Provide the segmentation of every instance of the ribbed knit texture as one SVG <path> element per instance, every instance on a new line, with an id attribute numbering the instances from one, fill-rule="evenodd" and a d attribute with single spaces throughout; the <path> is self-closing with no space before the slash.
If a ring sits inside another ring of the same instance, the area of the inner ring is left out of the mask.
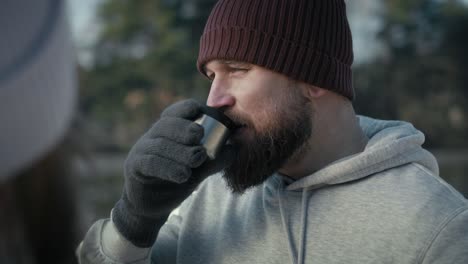
<path id="1" fill-rule="evenodd" d="M 346 15 L 346 7 L 343 0 L 220 0 L 215 6 L 209 17 L 200 41 L 200 49 L 197 64 L 199 71 L 206 75 L 203 68 L 206 63 L 214 59 L 233 60 L 252 63 L 283 74 L 293 79 L 304 82 L 339 93 L 352 100 L 354 96 L 351 67 L 353 60 L 352 38 Z"/>

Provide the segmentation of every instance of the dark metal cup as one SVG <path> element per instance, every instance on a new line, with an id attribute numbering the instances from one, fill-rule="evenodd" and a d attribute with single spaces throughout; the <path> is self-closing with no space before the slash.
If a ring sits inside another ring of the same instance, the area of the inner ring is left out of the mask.
<path id="1" fill-rule="evenodd" d="M 226 143 L 231 133 L 231 130 L 235 127 L 232 121 L 220 111 L 215 108 L 205 106 L 202 111 L 203 113 L 201 117 L 195 120 L 195 122 L 201 125 L 204 129 L 204 136 L 201 141 L 202 144 L 206 150 L 208 157 L 212 160 L 216 158 L 222 148 Z"/>

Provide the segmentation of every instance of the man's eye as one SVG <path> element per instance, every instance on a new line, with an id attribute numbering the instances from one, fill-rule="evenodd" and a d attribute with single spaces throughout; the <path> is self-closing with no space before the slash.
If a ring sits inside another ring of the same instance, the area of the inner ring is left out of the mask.
<path id="1" fill-rule="evenodd" d="M 215 77 L 215 74 L 213 73 L 208 73 L 207 76 L 211 81 L 213 81 Z"/>

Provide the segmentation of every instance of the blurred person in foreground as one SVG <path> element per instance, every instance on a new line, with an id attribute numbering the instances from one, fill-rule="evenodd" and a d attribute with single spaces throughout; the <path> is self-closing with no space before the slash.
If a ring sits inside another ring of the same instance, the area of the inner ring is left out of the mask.
<path id="1" fill-rule="evenodd" d="M 62 1 L 50 0 L 9 0 L 1 2 L 0 13 L 0 149 L 0 263 L 5 264 L 60 264 L 77 263 L 74 253 L 79 240 L 76 201 L 74 194 L 75 183 L 72 176 L 71 165 L 75 152 L 71 126 L 76 106 L 77 92 L 75 84 L 75 66 L 68 32 L 64 17 Z"/>
<path id="2" fill-rule="evenodd" d="M 201 105 L 193 100 L 178 102 L 165 110 L 158 121 L 134 145 L 125 163 L 125 184 L 122 197 L 113 208 L 110 219 L 100 220 L 91 227 L 77 251 L 80 263 L 365 263 L 468 263 L 468 201 L 439 177 L 438 165 L 432 154 L 422 148 L 425 136 L 410 124 L 402 121 L 384 121 L 356 115 L 352 104 L 354 96 L 351 68 L 353 60 L 352 40 L 343 0 L 221 0 L 216 4 L 209 17 L 202 36 L 197 65 L 200 72 L 212 80 L 207 105 L 221 110 L 237 124 L 231 140 L 217 159 L 210 161 L 199 142 L 203 135 L 203 129 L 192 121 L 200 115 Z"/>

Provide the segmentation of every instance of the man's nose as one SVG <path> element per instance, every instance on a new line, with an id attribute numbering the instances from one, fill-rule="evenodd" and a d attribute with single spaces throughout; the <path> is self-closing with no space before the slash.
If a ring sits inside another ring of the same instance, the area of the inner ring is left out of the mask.
<path id="1" fill-rule="evenodd" d="M 214 81 L 213 81 L 209 94 L 207 101 L 207 105 L 211 107 L 218 108 L 225 108 L 232 107 L 235 103 L 235 97 L 231 94 L 230 94 L 225 85 L 224 87 L 221 83 Z"/>

